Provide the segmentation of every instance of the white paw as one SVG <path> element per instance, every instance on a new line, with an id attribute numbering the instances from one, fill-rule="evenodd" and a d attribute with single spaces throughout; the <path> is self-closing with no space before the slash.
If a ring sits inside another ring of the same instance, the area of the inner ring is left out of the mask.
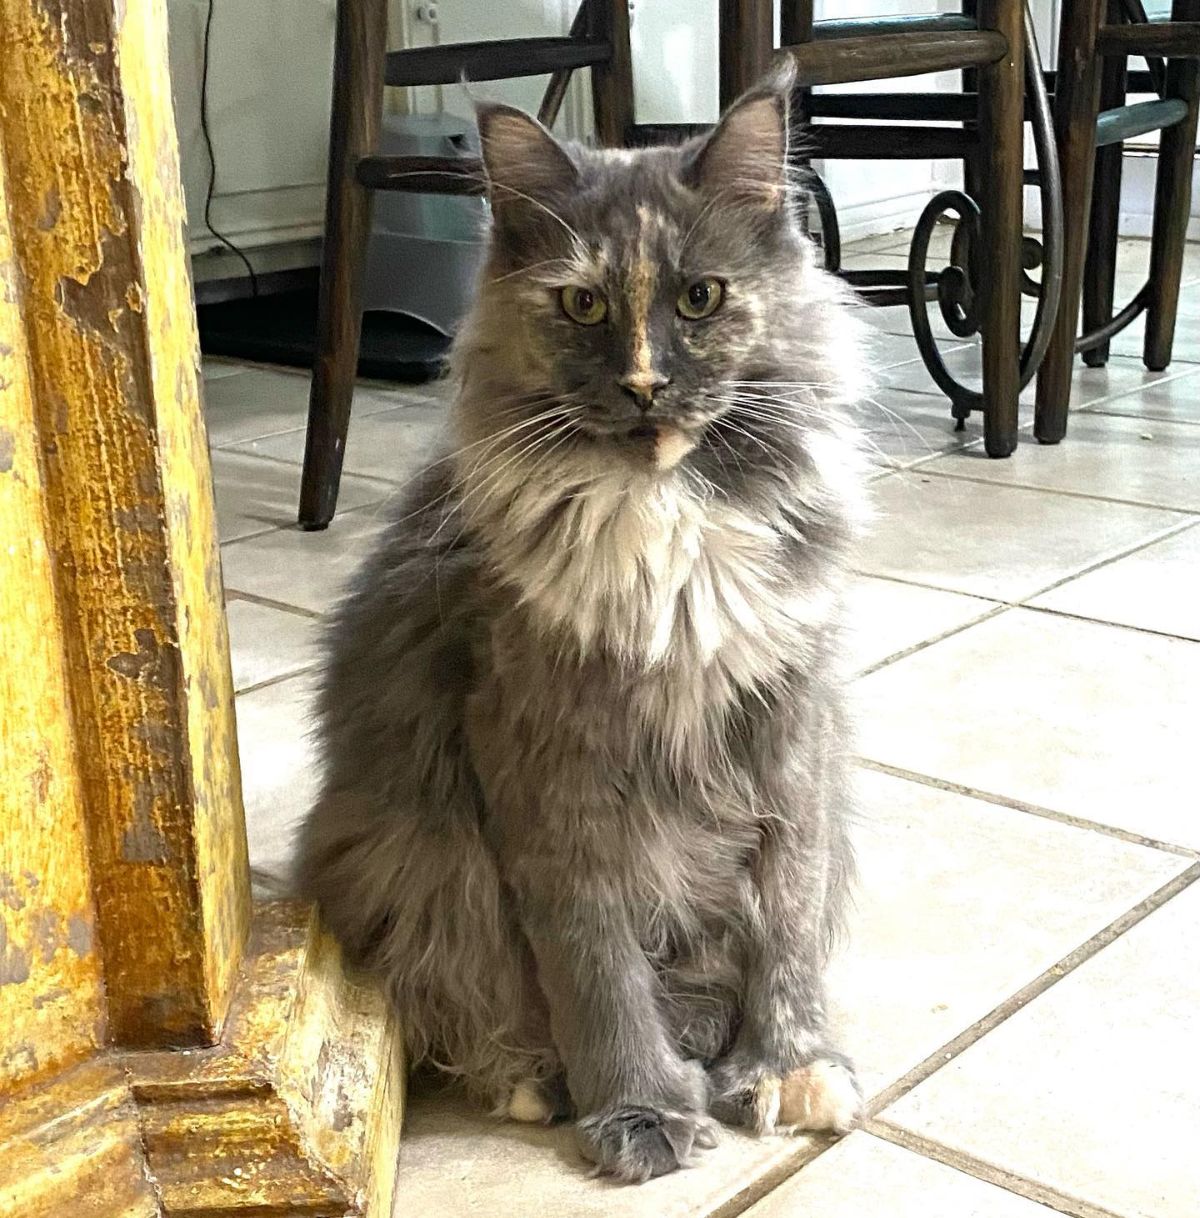
<path id="1" fill-rule="evenodd" d="M 778 1086 L 778 1100 L 776 1115 L 778 1126 L 801 1130 L 826 1130 L 845 1134 L 856 1125 L 862 1114 L 862 1099 L 853 1073 L 840 1063 L 829 1059 L 820 1058 L 786 1076 Z"/>
<path id="2" fill-rule="evenodd" d="M 525 1123 L 548 1123 L 553 1115 L 551 1106 L 538 1084 L 526 1081 L 515 1086 L 507 1104 L 506 1113 L 510 1119 Z"/>

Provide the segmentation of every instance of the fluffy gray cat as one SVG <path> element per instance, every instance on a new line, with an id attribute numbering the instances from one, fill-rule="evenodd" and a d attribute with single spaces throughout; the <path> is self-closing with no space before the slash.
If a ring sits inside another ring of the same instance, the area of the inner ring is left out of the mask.
<path id="1" fill-rule="evenodd" d="M 847 840 L 849 740 L 838 663 L 843 580 L 863 507 L 857 437 L 838 409 L 859 399 L 857 333 L 837 284 L 820 270 L 795 222 L 787 175 L 787 87 L 769 84 L 739 100 L 710 135 L 679 147 L 610 152 L 563 145 L 517 109 L 484 106 L 478 116 L 493 213 L 487 268 L 454 352 L 453 452 L 426 470 L 334 617 L 319 708 L 324 785 L 301 836 L 300 881 L 351 955 L 384 976 L 401 1014 L 411 1058 L 453 1071 L 500 1114 L 531 1122 L 575 1115 L 581 1151 L 603 1171 L 632 1182 L 672 1170 L 714 1139 L 713 1117 L 758 1131 L 850 1128 L 861 1104 L 851 1065 L 830 1043 L 821 976 L 853 866 Z"/>

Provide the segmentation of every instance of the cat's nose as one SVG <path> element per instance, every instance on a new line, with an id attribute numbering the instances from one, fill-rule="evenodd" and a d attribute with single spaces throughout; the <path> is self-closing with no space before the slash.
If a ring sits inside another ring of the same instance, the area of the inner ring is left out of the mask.
<path id="1" fill-rule="evenodd" d="M 655 394 L 670 383 L 670 377 L 654 371 L 644 372 L 639 371 L 626 374 L 617 379 L 621 389 L 635 401 L 639 409 L 645 412 L 651 408 Z"/>

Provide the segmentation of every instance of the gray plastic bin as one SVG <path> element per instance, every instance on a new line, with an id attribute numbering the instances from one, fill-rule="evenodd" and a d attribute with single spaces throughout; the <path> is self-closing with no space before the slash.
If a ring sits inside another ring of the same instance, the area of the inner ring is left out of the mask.
<path id="1" fill-rule="evenodd" d="M 364 296 L 364 309 L 400 312 L 426 322 L 447 335 L 453 335 L 470 299 L 483 250 L 486 205 L 483 198 L 380 191 L 374 193 L 372 229 L 368 249 Z M 474 126 L 452 115 L 420 116 L 385 116 L 379 149 L 383 154 L 475 158 L 478 154 L 478 138 Z"/>

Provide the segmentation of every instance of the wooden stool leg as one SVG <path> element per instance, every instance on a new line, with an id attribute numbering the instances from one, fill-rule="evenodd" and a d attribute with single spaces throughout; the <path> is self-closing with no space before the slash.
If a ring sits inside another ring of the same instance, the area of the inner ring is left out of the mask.
<path id="1" fill-rule="evenodd" d="M 1122 174 L 1123 144 L 1118 142 L 1099 149 L 1096 156 L 1083 289 L 1083 333 L 1089 333 L 1108 322 L 1113 316 L 1115 276 Z M 1123 57 L 1114 56 L 1106 59 L 1101 69 L 1100 108 L 1104 110 L 1125 104 L 1127 60 Z M 1101 367 L 1108 362 L 1110 345 L 1107 340 L 1083 353 L 1084 362 L 1091 367 Z M 1117 6 L 1109 0 L 1109 20 L 1119 20 Z"/>
<path id="2" fill-rule="evenodd" d="M 1049 348 L 1038 375 L 1034 432 L 1040 443 L 1058 443 L 1066 433 L 1075 342 L 1079 314 L 1085 245 L 1095 158 L 1095 130 L 1098 111 L 1100 74 L 1095 46 L 1104 0 L 1063 0 L 1055 104 L 1055 123 L 1063 185 L 1064 259 L 1062 294 Z"/>
<path id="3" fill-rule="evenodd" d="M 1162 132 L 1159 150 L 1149 280 L 1150 287 L 1143 355 L 1145 365 L 1154 372 L 1165 368 L 1171 359 L 1187 226 L 1190 210 L 1200 91 L 1200 60 L 1173 60 L 1167 67 L 1167 96 L 1183 98 L 1189 106 L 1185 119 Z M 1175 0 L 1172 10 L 1174 20 L 1200 20 L 1199 0 Z"/>
<path id="4" fill-rule="evenodd" d="M 306 529 L 324 529 L 335 512 L 357 366 L 362 316 L 362 287 L 371 211 L 371 192 L 356 181 L 358 159 L 376 151 L 381 119 L 387 28 L 387 0 L 338 0 L 325 227 L 320 284 L 318 324 L 298 522 Z"/>
<path id="5" fill-rule="evenodd" d="M 983 146 L 991 153 L 980 167 L 985 186 L 982 208 L 982 263 L 985 298 L 982 329 L 985 449 L 990 457 L 1008 457 L 1017 446 L 1020 337 L 1020 266 L 1022 231 L 1023 107 L 1023 6 L 1003 0 L 980 0 L 978 7 L 981 28 L 997 29 L 1008 40 L 1009 54 L 1002 60 L 979 71 L 980 124 Z"/>

